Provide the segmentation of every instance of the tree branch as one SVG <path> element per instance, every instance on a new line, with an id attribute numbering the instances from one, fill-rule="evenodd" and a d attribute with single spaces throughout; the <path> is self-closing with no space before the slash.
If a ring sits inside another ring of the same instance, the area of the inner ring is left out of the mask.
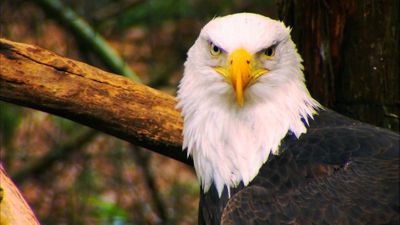
<path id="1" fill-rule="evenodd" d="M 179 113 L 175 108 L 176 100 L 171 96 L 143 85 L 133 82 L 126 78 L 109 73 L 80 62 L 65 58 L 35 46 L 0 39 L 0 100 L 36 109 L 64 117 L 149 149 L 192 166 L 192 162 L 181 149 L 182 137 L 182 120 Z"/>
<path id="2" fill-rule="evenodd" d="M 129 66 L 99 33 L 98 33 L 82 18 L 77 15 L 74 10 L 68 7 L 64 6 L 62 2 L 58 0 L 35 0 L 33 1 L 43 8 L 43 11 L 57 20 L 71 30 L 78 40 L 82 40 L 86 44 L 96 53 L 111 70 L 116 71 L 120 74 L 129 78 L 135 81 L 139 82 L 140 78 L 135 74 Z"/>
<path id="3" fill-rule="evenodd" d="M 39 225 L 39 223 L 29 206 L 24 199 L 18 189 L 15 185 L 7 175 L 1 163 L 0 164 L 0 224 L 4 225 L 8 224 L 19 225 Z"/>

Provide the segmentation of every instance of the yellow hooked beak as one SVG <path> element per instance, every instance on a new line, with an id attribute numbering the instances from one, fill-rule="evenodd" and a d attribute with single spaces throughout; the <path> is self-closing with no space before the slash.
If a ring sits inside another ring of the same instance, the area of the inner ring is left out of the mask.
<path id="1" fill-rule="evenodd" d="M 247 86 L 251 83 L 255 81 L 258 77 L 268 72 L 268 70 L 264 68 L 255 68 L 255 64 L 253 58 L 248 51 L 242 48 L 239 48 L 232 52 L 229 56 L 227 61 L 227 65 L 224 67 L 214 67 L 215 71 L 224 76 L 227 81 L 231 83 L 236 94 L 236 99 L 239 106 L 243 106 L 244 102 L 244 91 Z"/>

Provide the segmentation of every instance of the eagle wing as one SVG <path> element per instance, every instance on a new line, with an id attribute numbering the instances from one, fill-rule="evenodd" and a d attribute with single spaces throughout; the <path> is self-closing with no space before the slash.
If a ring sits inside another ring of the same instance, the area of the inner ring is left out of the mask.
<path id="1" fill-rule="evenodd" d="M 249 186 L 242 188 L 226 201 L 222 200 L 219 204 L 225 204 L 223 210 L 213 211 L 222 214 L 220 223 L 224 225 L 255 224 L 377 224 L 399 224 L 399 135 L 389 131 L 348 119 L 331 111 L 327 110 L 320 113 L 310 125 L 307 134 L 303 135 L 298 139 L 289 135 L 281 143 L 281 154 L 277 156 L 271 156 L 268 162 L 264 164 L 259 173 Z M 216 203 L 216 209 L 222 209 Z M 202 200 L 206 203 L 207 195 Z"/>

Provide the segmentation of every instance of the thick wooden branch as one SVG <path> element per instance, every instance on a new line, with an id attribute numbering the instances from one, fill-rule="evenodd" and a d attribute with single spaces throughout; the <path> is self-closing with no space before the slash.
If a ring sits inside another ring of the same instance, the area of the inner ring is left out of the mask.
<path id="1" fill-rule="evenodd" d="M 39 225 L 38 221 L 31 209 L 22 196 L 18 189 L 15 185 L 7 175 L 1 163 L 0 164 L 0 225 Z"/>
<path id="2" fill-rule="evenodd" d="M 182 120 L 179 113 L 175 108 L 176 102 L 174 97 L 151 88 L 134 82 L 126 78 L 109 73 L 80 62 L 65 58 L 44 49 L 34 46 L 0 39 L 0 100 L 22 105 L 64 117 L 149 149 L 187 164 L 192 165 L 192 161 L 186 157 L 186 153 L 181 150 L 182 136 Z"/>

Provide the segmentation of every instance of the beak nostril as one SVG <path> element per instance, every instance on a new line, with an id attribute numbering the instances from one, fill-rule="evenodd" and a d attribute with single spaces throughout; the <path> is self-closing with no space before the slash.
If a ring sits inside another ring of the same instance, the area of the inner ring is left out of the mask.
<path id="1" fill-rule="evenodd" d="M 230 60 L 230 64 L 232 65 L 233 61 L 234 60 Z"/>
<path id="2" fill-rule="evenodd" d="M 247 62 L 245 63 L 250 64 L 250 61 L 248 60 L 245 61 Z"/>

